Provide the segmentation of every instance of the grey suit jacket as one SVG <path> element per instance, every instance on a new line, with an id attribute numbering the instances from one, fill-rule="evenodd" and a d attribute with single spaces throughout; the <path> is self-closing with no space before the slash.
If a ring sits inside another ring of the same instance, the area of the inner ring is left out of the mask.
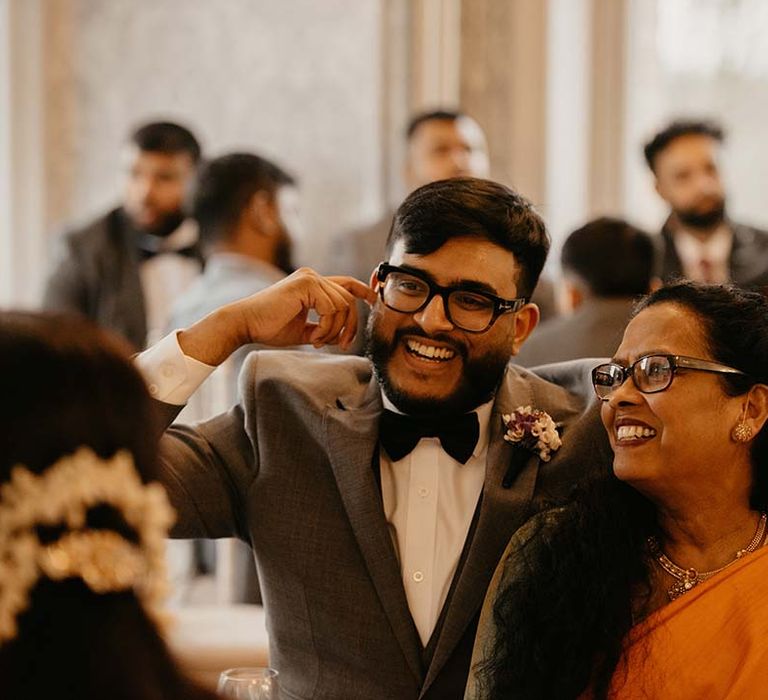
<path id="1" fill-rule="evenodd" d="M 131 245 L 130 236 L 122 220 L 120 209 L 115 209 L 86 226 L 63 235 L 57 243 L 56 259 L 44 292 L 43 307 L 50 310 L 82 313 L 100 325 L 123 335 L 137 348 L 144 348 L 147 331 L 144 302 L 138 269 L 139 261 L 136 249 Z"/>
<path id="2" fill-rule="evenodd" d="M 733 243 L 729 265 L 730 276 L 733 283 L 742 288 L 763 291 L 768 287 L 768 232 L 749 226 L 733 222 L 729 222 L 733 235 Z M 658 239 L 661 265 L 660 276 L 666 283 L 683 275 L 682 266 L 673 241 L 673 233 L 667 220 Z"/>
<path id="3" fill-rule="evenodd" d="M 633 302 L 631 298 L 620 297 L 618 298 L 587 299 L 573 315 L 554 318 L 536 327 L 519 352 L 513 359 L 515 363 L 527 367 L 582 358 L 611 357 L 619 345 L 631 311 Z"/>
<path id="4" fill-rule="evenodd" d="M 82 228 L 71 231 L 59 237 L 53 269 L 46 284 L 42 308 L 55 311 L 72 312 L 83 314 L 105 328 L 121 334 L 138 349 L 145 348 L 147 332 L 145 301 L 139 274 L 139 256 L 133 233 L 126 223 L 121 209 L 117 208 Z M 196 248 L 192 255 L 202 262 L 202 256 Z"/>
<path id="5" fill-rule="evenodd" d="M 383 700 L 462 698 L 480 606 L 497 561 L 514 530 L 550 499 L 563 497 L 588 468 L 611 458 L 583 363 L 547 369 L 569 386 L 561 387 L 513 366 L 508 368 L 494 404 L 484 490 L 456 577 L 433 638 L 423 650 L 409 610 L 377 483 L 378 425 L 382 410 L 381 395 L 368 361 L 355 357 L 264 351 L 251 354 L 240 377 L 241 402 L 228 413 L 192 428 L 170 427 L 161 441 L 162 477 L 180 517 L 174 535 L 188 537 L 225 537 L 235 534 L 250 542 L 255 550 L 267 615 L 272 664 L 281 672 L 281 697 Z M 501 415 L 525 404 L 548 411 L 562 427 L 563 446 L 547 464 L 504 441 Z M 502 481 L 510 468 L 515 476 L 511 488 L 502 488 Z M 166 421 L 173 420 L 174 408 L 163 403 Z"/>

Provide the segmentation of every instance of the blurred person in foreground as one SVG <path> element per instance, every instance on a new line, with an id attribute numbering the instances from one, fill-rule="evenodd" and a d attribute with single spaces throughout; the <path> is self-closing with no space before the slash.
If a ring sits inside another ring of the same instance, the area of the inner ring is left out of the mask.
<path id="1" fill-rule="evenodd" d="M 653 241 L 649 235 L 620 219 L 600 218 L 592 221 L 570 234 L 561 248 L 562 289 L 561 296 L 565 314 L 538 326 L 514 360 L 520 365 L 530 366 L 581 358 L 610 356 L 618 344 L 631 312 L 633 301 L 651 290 L 655 268 L 655 251 Z"/>
<path id="2" fill-rule="evenodd" d="M 655 178 L 656 191 L 672 210 L 660 234 L 661 262 L 660 276 L 664 282 L 681 277 L 707 283 L 731 282 L 743 288 L 762 290 L 768 283 L 768 232 L 732 220 L 727 216 L 725 188 L 721 178 L 721 150 L 724 137 L 723 130 L 716 123 L 693 121 L 675 121 L 655 135 L 644 147 L 645 159 Z"/>
<path id="3" fill-rule="evenodd" d="M 537 515 L 513 537 L 491 584 L 481 618 L 467 698 L 675 698 L 681 700 L 764 697 L 768 656 L 768 549 L 766 541 L 768 418 L 768 302 L 762 295 L 733 288 L 684 282 L 661 288 L 640 302 L 612 361 L 593 369 L 594 388 L 602 403 L 602 419 L 615 454 L 612 470 L 580 488 L 570 502 Z"/>
<path id="4" fill-rule="evenodd" d="M 125 183 L 121 205 L 87 224 L 63 234 L 57 242 L 54 265 L 45 288 L 43 306 L 46 310 L 79 312 L 106 328 L 119 333 L 139 349 L 163 336 L 167 325 L 172 303 L 201 271 L 202 263 L 196 227 L 184 217 L 183 207 L 201 156 L 200 144 L 189 130 L 177 124 L 166 122 L 154 122 L 142 126 L 132 133 L 124 149 Z"/>
<path id="5" fill-rule="evenodd" d="M 563 367 L 552 383 L 509 363 L 537 322 L 538 310 L 529 300 L 550 244 L 542 219 L 524 198 L 498 183 L 470 178 L 455 178 L 426 185 L 412 193 L 398 209 L 383 262 L 365 284 L 350 277 L 324 277 L 304 268 L 265 290 L 219 310 L 142 353 L 138 360 L 169 423 L 208 373 L 242 345 L 350 344 L 357 328 L 356 298 L 372 304 L 367 333 L 368 359 L 322 353 L 258 351 L 248 357 L 240 377 L 240 401 L 227 412 L 197 426 L 170 427 L 162 440 L 164 481 L 180 516 L 174 534 L 189 537 L 238 537 L 251 543 L 257 559 L 270 637 L 270 664 L 280 672 L 281 688 L 288 697 L 381 700 L 449 700 L 463 696 L 478 614 L 491 574 L 511 534 L 543 501 L 565 493 L 597 462 L 610 460 L 585 364 Z M 517 423 L 546 428 L 530 450 L 514 441 Z"/>
<path id="6" fill-rule="evenodd" d="M 161 486 L 148 483 L 156 478 L 156 442 L 152 440 L 152 406 L 143 381 L 130 362 L 124 342 L 102 332 L 85 319 L 65 315 L 0 312 L 0 393 L 5 399 L 0 409 L 0 660 L 0 697 L 9 699 L 116 700 L 212 700 L 212 696 L 196 687 L 179 672 L 160 634 L 154 617 L 164 596 L 164 541 L 174 516 Z"/>

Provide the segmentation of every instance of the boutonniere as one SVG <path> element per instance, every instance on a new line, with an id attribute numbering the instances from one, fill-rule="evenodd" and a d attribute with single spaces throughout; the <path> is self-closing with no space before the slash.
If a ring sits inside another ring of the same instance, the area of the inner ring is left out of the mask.
<path id="1" fill-rule="evenodd" d="M 519 445 L 536 454 L 543 461 L 549 461 L 552 453 L 558 450 L 562 443 L 556 424 L 549 414 L 542 410 L 534 409 L 529 406 L 520 406 L 511 414 L 505 414 L 501 416 L 507 430 L 503 438 L 508 442 Z"/>

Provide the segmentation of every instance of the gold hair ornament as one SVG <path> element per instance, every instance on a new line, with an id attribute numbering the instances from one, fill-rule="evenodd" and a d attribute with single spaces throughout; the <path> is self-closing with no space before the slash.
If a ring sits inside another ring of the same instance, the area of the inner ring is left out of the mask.
<path id="1" fill-rule="evenodd" d="M 165 538 L 176 516 L 161 485 L 142 483 L 129 453 L 121 450 L 108 460 L 101 459 L 92 450 L 82 447 L 73 455 L 62 458 L 40 475 L 34 474 L 22 465 L 14 467 L 9 481 L 0 487 L 0 644 L 17 635 L 17 616 L 29 606 L 29 594 L 42 576 L 56 581 L 79 577 L 95 594 L 133 590 L 151 614 L 167 595 L 165 552 Z M 139 542 L 133 543 L 112 530 L 87 528 L 86 518 L 88 510 L 96 505 L 107 505 L 117 510 L 137 535 Z M 42 543 L 37 535 L 36 527 L 62 525 L 67 529 L 59 539 L 49 544 Z"/>

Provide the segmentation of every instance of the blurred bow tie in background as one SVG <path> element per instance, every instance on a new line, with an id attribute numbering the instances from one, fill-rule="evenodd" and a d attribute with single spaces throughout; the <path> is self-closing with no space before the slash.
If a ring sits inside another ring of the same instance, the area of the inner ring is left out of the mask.
<path id="1" fill-rule="evenodd" d="M 479 437 L 479 422 L 476 412 L 446 417 L 415 417 L 384 410 L 380 425 L 380 442 L 391 459 L 396 462 L 408 455 L 423 437 L 434 437 L 438 438 L 444 451 L 461 464 L 465 464 L 472 455 Z"/>

